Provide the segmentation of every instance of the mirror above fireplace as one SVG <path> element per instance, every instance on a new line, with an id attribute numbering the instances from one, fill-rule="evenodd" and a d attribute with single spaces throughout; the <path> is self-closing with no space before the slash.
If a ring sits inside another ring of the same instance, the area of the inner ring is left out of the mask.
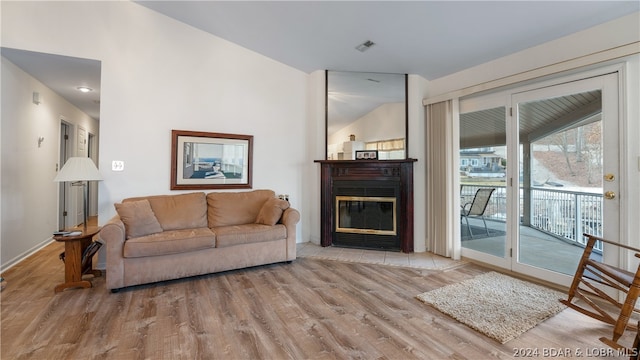
<path id="1" fill-rule="evenodd" d="M 408 127 L 407 104 L 407 75 L 401 74 L 333 71 L 327 70 L 326 78 L 326 160 L 355 160 L 355 152 L 362 150 L 377 150 L 379 160 L 407 159 Z"/>

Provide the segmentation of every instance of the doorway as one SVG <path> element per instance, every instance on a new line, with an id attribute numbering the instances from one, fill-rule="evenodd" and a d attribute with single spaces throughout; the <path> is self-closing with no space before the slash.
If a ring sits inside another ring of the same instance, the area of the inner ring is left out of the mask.
<path id="1" fill-rule="evenodd" d="M 88 183 L 88 209 L 89 213 L 88 214 L 89 218 L 96 217 L 98 213 L 98 186 L 97 182 L 93 181 Z M 95 164 L 98 164 L 98 146 L 95 134 L 88 132 L 88 157 L 92 159 Z"/>
<path id="2" fill-rule="evenodd" d="M 460 111 L 460 163 L 461 204 L 465 204 L 481 188 L 495 188 L 481 221 L 479 216 L 472 220 L 478 235 L 465 238 L 465 232 L 461 231 L 462 253 L 466 256 L 563 285 L 569 285 L 584 246 L 583 232 L 617 239 L 619 203 L 613 194 L 618 194 L 618 82 L 617 73 L 522 91 L 514 91 L 485 99 L 485 108 Z M 605 256 L 601 245 L 598 250 L 600 256 Z"/>
<path id="3" fill-rule="evenodd" d="M 70 227 L 71 225 L 68 219 L 71 193 L 70 183 L 66 182 L 59 182 L 59 199 L 58 222 L 58 229 L 62 231 L 66 228 Z M 59 144 L 59 155 L 60 153 L 59 161 L 56 167 L 56 171 L 59 171 L 71 155 L 70 139 L 72 126 L 63 119 L 60 119 Z"/>

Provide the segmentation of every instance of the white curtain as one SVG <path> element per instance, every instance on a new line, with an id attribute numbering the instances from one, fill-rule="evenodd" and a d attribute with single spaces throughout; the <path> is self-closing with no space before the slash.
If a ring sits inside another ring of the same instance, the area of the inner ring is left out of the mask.
<path id="1" fill-rule="evenodd" d="M 427 105 L 425 109 L 426 119 L 426 172 L 426 191 L 427 217 L 426 221 L 427 229 L 427 249 L 436 254 L 456 259 L 460 259 L 459 192 L 459 178 L 457 174 L 459 159 L 458 100 L 454 99 Z"/>

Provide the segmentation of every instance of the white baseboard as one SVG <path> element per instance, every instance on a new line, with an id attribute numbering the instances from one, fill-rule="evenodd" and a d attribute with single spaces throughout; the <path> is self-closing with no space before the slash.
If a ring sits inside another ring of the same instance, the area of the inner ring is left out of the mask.
<path id="1" fill-rule="evenodd" d="M 39 244 L 17 256 L 12 259 L 6 263 L 0 266 L 0 272 L 4 272 L 22 261 L 53 242 L 53 237 L 50 237 Z"/>
<path id="2" fill-rule="evenodd" d="M 321 241 L 320 236 L 312 235 L 311 235 L 309 239 L 309 242 L 314 243 L 312 244 L 320 245 Z"/>

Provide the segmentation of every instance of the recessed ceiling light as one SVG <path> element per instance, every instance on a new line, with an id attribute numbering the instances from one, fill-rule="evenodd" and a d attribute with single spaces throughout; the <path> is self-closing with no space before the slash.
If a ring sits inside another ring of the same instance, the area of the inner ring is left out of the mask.
<path id="1" fill-rule="evenodd" d="M 363 52 L 369 49 L 373 46 L 375 45 L 375 43 L 369 40 L 367 40 L 361 44 L 355 47 L 355 48 L 361 52 Z"/>
<path id="2" fill-rule="evenodd" d="M 85 93 L 93 91 L 94 90 L 90 88 L 85 86 L 81 86 L 77 87 L 77 90 L 81 91 L 81 92 Z"/>

